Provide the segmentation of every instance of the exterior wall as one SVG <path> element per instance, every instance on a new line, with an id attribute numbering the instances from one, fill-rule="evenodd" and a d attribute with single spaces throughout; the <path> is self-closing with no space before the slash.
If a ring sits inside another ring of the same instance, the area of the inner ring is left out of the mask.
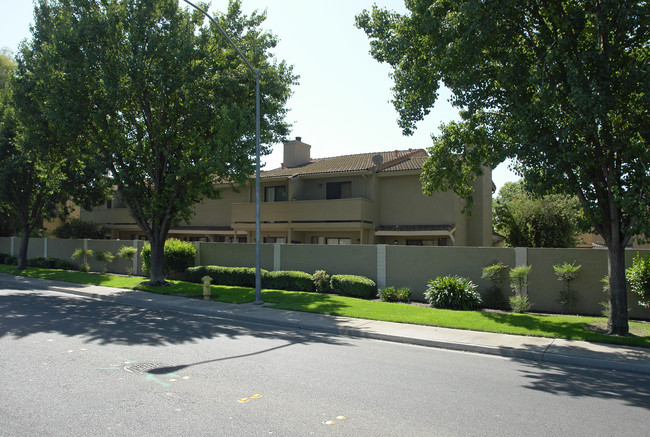
<path id="1" fill-rule="evenodd" d="M 474 189 L 474 204 L 471 210 L 471 215 L 465 217 L 468 225 L 466 246 L 477 246 L 490 247 L 492 243 L 492 184 L 491 169 L 484 167 L 484 174 L 476 180 L 473 185 Z"/>
<path id="2" fill-rule="evenodd" d="M 244 203 L 249 202 L 250 196 L 250 188 L 241 188 L 238 193 L 229 188 L 222 190 L 220 199 L 206 199 L 194 206 L 194 215 L 191 219 L 191 223 L 184 223 L 183 226 L 224 226 L 229 227 L 231 223 L 232 203 Z"/>
<path id="3" fill-rule="evenodd" d="M 500 261 L 510 266 L 515 266 L 515 255 L 513 249 L 491 248 L 445 247 L 422 247 L 386 246 L 386 271 L 387 285 L 398 287 L 409 286 L 413 291 L 412 300 L 423 301 L 428 281 L 438 276 L 455 275 L 469 278 L 478 285 L 480 292 L 489 289 L 490 285 L 489 281 L 482 279 L 482 267 L 494 264 Z"/>
<path id="4" fill-rule="evenodd" d="M 412 300 L 423 301 L 428 281 L 438 276 L 455 275 L 471 278 L 482 294 L 489 289 L 491 283 L 481 278 L 482 268 L 500 261 L 512 268 L 518 263 L 533 266 L 529 279 L 528 296 L 533 305 L 532 310 L 540 312 L 562 312 L 563 308 L 556 301 L 562 285 L 556 278 L 552 266 L 565 262 L 574 262 L 582 267 L 572 286 L 580 299 L 572 312 L 583 314 L 600 314 L 602 309 L 599 303 L 608 299 L 602 291 L 600 279 L 607 274 L 607 252 L 603 250 L 571 249 L 545 249 L 466 247 L 426 247 L 357 245 L 347 246 L 272 244 L 261 244 L 261 267 L 267 270 L 298 270 L 310 273 L 322 269 L 331 274 L 353 274 L 366 276 L 376 281 L 380 287 L 391 286 L 410 286 L 413 291 Z M 136 274 L 142 274 L 139 253 L 143 245 L 142 241 L 85 240 L 66 240 L 30 238 L 29 257 L 41 256 L 68 259 L 76 248 L 85 247 L 95 250 L 110 250 L 113 254 L 123 245 L 136 245 L 138 253 Z M 197 265 L 218 265 L 236 267 L 255 267 L 255 244 L 195 243 L 198 250 Z M 639 306 L 635 295 L 628 294 L 630 317 L 650 319 L 650 309 Z M 17 255 L 19 242 L 17 237 L 0 237 L 0 252 Z M 116 260 L 109 264 L 109 271 L 123 274 L 130 265 L 125 260 Z M 626 265 L 630 266 L 635 255 L 650 256 L 650 250 L 626 250 Z M 94 270 L 101 270 L 102 265 L 93 260 L 88 260 Z M 510 290 L 502 290 L 505 297 L 510 296 Z"/>
<path id="5" fill-rule="evenodd" d="M 378 178 L 379 186 L 379 225 L 413 225 L 434 223 L 439 224 L 455 224 L 454 207 L 454 201 L 455 197 L 452 192 L 438 193 L 434 196 L 425 196 L 422 192 L 418 174 L 403 176 L 382 176 Z"/>
<path id="6" fill-rule="evenodd" d="M 204 243 L 198 244 L 199 250 L 199 265 L 216 265 L 228 267 L 255 267 L 255 244 Z M 273 270 L 273 245 L 265 244 L 260 244 L 260 260 L 261 268 L 268 270 Z"/>

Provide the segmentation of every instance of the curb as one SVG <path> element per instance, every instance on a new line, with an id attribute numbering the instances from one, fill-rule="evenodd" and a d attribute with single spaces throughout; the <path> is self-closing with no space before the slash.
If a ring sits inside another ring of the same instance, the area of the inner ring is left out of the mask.
<path id="1" fill-rule="evenodd" d="M 200 315 L 218 319 L 237 320 L 247 323 L 338 335 L 359 338 L 363 338 L 435 348 L 533 361 L 542 364 L 559 364 L 628 372 L 650 375 L 650 366 L 621 360 L 611 360 L 552 351 L 558 340 L 549 338 L 550 343 L 525 349 L 506 346 L 496 346 L 455 341 L 450 341 L 404 336 L 346 326 L 324 326 L 296 320 L 271 318 L 250 314 L 220 310 L 206 306 L 204 301 L 196 301 L 174 296 L 154 295 L 159 300 L 131 297 L 125 294 L 105 295 L 83 290 L 55 285 L 40 284 L 32 277 L 29 282 L 6 281 L 15 286 L 25 289 L 42 289 L 136 307 L 170 311 L 183 314 Z M 160 302 L 161 297 L 170 302 Z"/>

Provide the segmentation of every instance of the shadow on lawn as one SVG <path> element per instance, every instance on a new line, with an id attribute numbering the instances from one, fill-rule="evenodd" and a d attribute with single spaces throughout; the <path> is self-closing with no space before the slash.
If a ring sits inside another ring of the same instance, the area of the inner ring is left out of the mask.
<path id="1" fill-rule="evenodd" d="M 623 338 L 599 333 L 594 331 L 590 331 L 583 321 L 570 322 L 547 319 L 543 320 L 526 314 L 500 313 L 483 312 L 482 316 L 499 324 L 512 326 L 545 333 L 549 336 L 558 338 L 599 342 L 614 344 L 626 344 L 630 346 L 650 347 L 650 339 L 647 337 L 637 337 L 631 336 Z"/>
<path id="2" fill-rule="evenodd" d="M 136 307 L 110 302 L 93 300 L 70 296 L 41 293 L 33 289 L 21 290 L 14 285 L 2 289 L 0 303 L 0 338 L 9 337 L 19 339 L 41 333 L 57 333 L 65 336 L 82 338 L 86 342 L 98 342 L 102 344 L 143 345 L 161 345 L 191 343 L 201 339 L 211 339 L 219 337 L 237 338 L 248 336 L 286 340 L 290 344 L 326 343 L 331 344 L 348 344 L 337 336 L 298 332 L 294 330 L 242 323 L 234 320 L 220 319 L 196 315 L 181 314 L 169 311 Z"/>
<path id="3" fill-rule="evenodd" d="M 344 303 L 336 299 L 336 296 L 320 293 L 295 293 L 283 291 L 267 290 L 263 290 L 263 300 L 272 305 L 266 305 L 271 308 L 318 313 L 328 315 L 337 315 L 341 313 L 341 310 L 347 307 Z"/>

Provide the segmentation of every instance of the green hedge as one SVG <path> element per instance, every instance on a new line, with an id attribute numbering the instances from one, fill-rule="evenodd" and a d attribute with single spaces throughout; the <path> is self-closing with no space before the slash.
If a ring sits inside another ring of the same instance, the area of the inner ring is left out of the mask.
<path id="1" fill-rule="evenodd" d="M 58 269 L 67 270 L 76 270 L 77 268 L 74 264 L 66 260 L 54 258 L 35 257 L 37 258 L 28 259 L 27 263 L 29 267 L 46 268 Z"/>
<path id="2" fill-rule="evenodd" d="M 255 287 L 256 272 L 255 268 L 235 267 L 207 266 L 199 266 L 186 269 L 185 274 L 186 281 L 198 283 L 202 283 L 201 278 L 207 275 L 211 277 L 213 284 L 229 286 Z M 263 277 L 267 272 L 263 270 L 261 271 Z"/>
<path id="3" fill-rule="evenodd" d="M 346 296 L 364 298 L 374 298 L 377 294 L 377 288 L 375 282 L 365 277 L 352 275 L 333 275 L 331 278 L 331 287 L 334 292 Z"/>
<path id="4" fill-rule="evenodd" d="M 314 283 L 312 279 L 312 276 L 307 273 L 298 271 L 274 271 L 272 272 L 267 272 L 262 276 L 262 281 L 264 288 L 284 290 L 312 292 L 314 291 Z"/>
<path id="5" fill-rule="evenodd" d="M 163 269 L 165 276 L 172 272 L 183 272 L 189 267 L 194 265 L 196 256 L 196 247 L 190 242 L 185 242 L 175 238 L 170 238 L 165 241 L 164 248 L 164 265 Z M 142 263 L 143 271 L 146 276 L 150 275 L 151 261 L 151 247 L 149 243 L 145 243 L 141 252 Z"/>

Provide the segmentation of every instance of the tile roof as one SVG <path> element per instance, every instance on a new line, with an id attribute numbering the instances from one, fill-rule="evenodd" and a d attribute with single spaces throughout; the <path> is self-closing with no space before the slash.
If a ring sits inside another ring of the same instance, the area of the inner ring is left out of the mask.
<path id="1" fill-rule="evenodd" d="M 374 171 L 378 172 L 389 171 L 421 170 L 422 166 L 428 155 L 424 149 L 410 149 L 408 150 L 400 150 L 389 152 L 369 153 L 332 157 L 328 158 L 314 159 L 309 163 L 301 166 L 288 168 L 289 167 L 281 168 L 261 172 L 261 178 L 268 178 L 295 177 L 295 176 Z M 382 164 L 376 165 L 373 159 L 377 155 L 381 156 Z"/>

